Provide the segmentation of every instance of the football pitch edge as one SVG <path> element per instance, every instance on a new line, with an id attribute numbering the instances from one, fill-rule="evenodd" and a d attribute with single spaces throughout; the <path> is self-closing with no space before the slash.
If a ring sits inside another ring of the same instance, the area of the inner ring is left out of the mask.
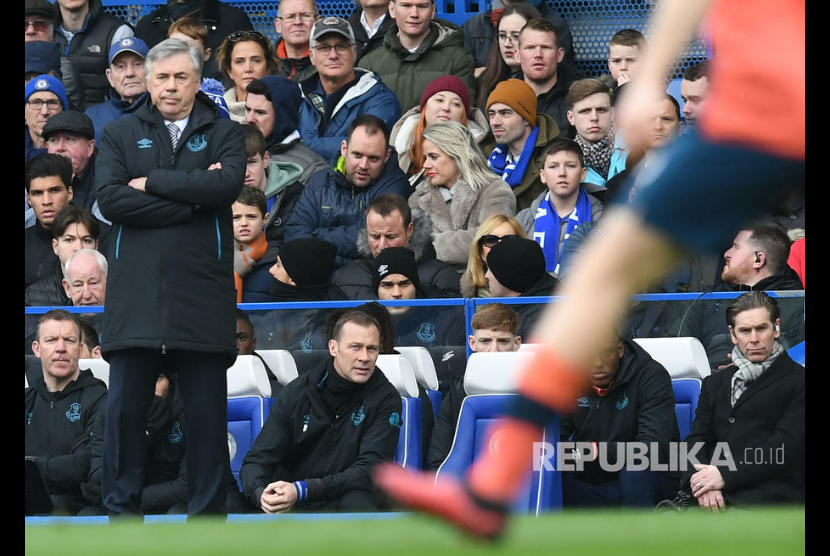
<path id="1" fill-rule="evenodd" d="M 148 516 L 145 522 L 122 521 L 109 524 L 106 518 L 26 518 L 25 553 L 32 555 L 182 555 L 205 556 L 218 555 L 306 554 L 363 556 L 377 554 L 396 556 L 444 554 L 460 555 L 473 554 L 502 555 L 549 554 L 667 556 L 712 554 L 735 555 L 792 555 L 805 553 L 805 509 L 795 508 L 737 511 L 713 514 L 695 510 L 682 513 L 656 513 L 649 511 L 573 511 L 546 514 L 540 517 L 514 516 L 510 521 L 507 534 L 497 543 L 488 543 L 471 539 L 428 517 L 407 513 L 357 514 L 288 514 L 275 516 L 231 514 L 226 522 L 207 518 L 186 523 L 183 516 Z"/>

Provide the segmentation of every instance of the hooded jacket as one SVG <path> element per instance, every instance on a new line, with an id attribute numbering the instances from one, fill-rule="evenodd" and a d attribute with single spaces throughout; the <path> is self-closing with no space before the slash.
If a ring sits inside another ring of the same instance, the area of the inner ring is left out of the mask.
<path id="1" fill-rule="evenodd" d="M 475 191 L 460 177 L 453 188 L 454 196 L 451 203 L 447 204 L 438 188 L 433 186 L 425 179 L 421 180 L 408 200 L 410 207 L 424 210 L 430 217 L 436 233 L 433 243 L 439 260 L 455 265 L 460 271 L 466 267 L 470 246 L 477 229 L 484 220 L 494 214 L 514 215 L 516 208 L 516 197 L 508 184 L 497 176 L 487 186 Z"/>
<path id="2" fill-rule="evenodd" d="M 303 143 L 327 160 L 340 153 L 342 141 L 346 139 L 349 126 L 356 117 L 365 114 L 371 114 L 381 119 L 391 128 L 401 115 L 401 106 L 393 92 L 376 74 L 361 68 L 354 68 L 356 81 L 351 86 L 343 85 L 349 88 L 335 106 L 325 126 L 321 128 L 323 121 L 322 115 L 309 96 L 318 87 L 320 76 L 316 74 L 300 83 L 302 95 L 299 112 L 299 130 Z"/>
<path id="3" fill-rule="evenodd" d="M 464 48 L 464 35 L 462 29 L 449 21 L 434 19 L 430 24 L 430 30 L 415 52 L 411 53 L 400 44 L 397 23 L 386 32 L 382 46 L 368 53 L 361 59 L 360 66 L 376 73 L 398 98 L 402 110 L 407 110 L 420 104 L 420 98 L 427 85 L 435 79 L 445 75 L 453 75 L 461 79 L 467 86 L 471 98 L 475 98 L 476 87 L 473 57 Z"/>
<path id="4" fill-rule="evenodd" d="M 71 382 L 60 392 L 48 392 L 42 376 L 38 377 L 25 392 L 25 406 L 26 424 L 25 455 L 37 457 L 37 463 L 44 476 L 51 494 L 65 493 L 80 496 L 80 483 L 85 480 L 90 468 L 90 440 L 95 420 L 105 409 L 107 388 L 104 382 L 94 377 L 90 370 L 81 370 L 77 379 Z"/>
<path id="5" fill-rule="evenodd" d="M 675 410 L 675 402 L 671 378 L 666 369 L 633 341 L 623 340 L 624 354 L 606 395 L 601 398 L 593 388 L 585 395 L 578 398 L 576 408 L 572 414 L 562 417 L 560 431 L 562 441 L 583 442 L 606 442 L 607 462 L 612 464 L 616 461 L 617 443 L 628 442 L 659 443 L 659 462 L 669 463 L 669 442 L 679 442 L 679 432 Z M 595 484 L 616 479 L 617 473 L 602 470 L 598 461 L 585 462 L 583 471 L 572 472 L 576 478 Z M 666 472 L 667 477 L 674 478 L 680 476 L 675 472 Z M 649 454 L 650 461 L 654 462 L 655 454 Z"/>
<path id="6" fill-rule="evenodd" d="M 246 162 L 243 132 L 238 124 L 218 116 L 216 104 L 203 93 L 198 92 L 189 119 L 174 151 L 162 116 L 151 102 L 143 104 L 132 117 L 116 120 L 105 129 L 96 166 L 97 193 L 100 210 L 113 224 L 108 260 L 109 264 L 107 307 L 101 328 L 103 353 L 125 348 L 178 349 L 226 354 L 231 364 L 236 355 L 235 334 L 236 298 L 233 277 L 233 240 L 231 207 L 243 185 Z M 146 193 L 126 185 L 132 178 L 146 176 Z M 223 167 L 218 170 L 207 170 L 208 166 L 218 161 Z"/>
<path id="7" fill-rule="evenodd" d="M 528 207 L 546 188 L 545 184 L 541 182 L 540 171 L 544 165 L 544 152 L 548 144 L 554 139 L 560 135 L 560 129 L 555 121 L 550 116 L 539 111 L 537 115 L 537 125 L 539 130 L 530 161 L 520 184 L 512 189 L 517 199 L 517 210 L 520 211 Z M 496 145 L 492 132 L 489 132 L 480 145 L 485 157 L 489 157 Z"/>
<path id="8" fill-rule="evenodd" d="M 337 265 L 339 266 L 359 258 L 356 242 L 361 223 L 365 222 L 364 211 L 374 198 L 382 194 L 396 194 L 406 198 L 409 193 L 409 185 L 405 175 L 398 166 L 396 154 L 393 148 L 392 152 L 376 182 L 364 188 L 360 188 L 349 182 L 344 173 L 337 168 L 340 157 L 339 153 L 331 159 L 329 168 L 319 171 L 313 175 L 297 202 L 285 228 L 284 243 L 302 237 L 314 237 L 334 243 L 337 247 Z"/>
<path id="9" fill-rule="evenodd" d="M 273 481 L 306 481 L 308 498 L 298 504 L 298 508 L 311 509 L 341 497 L 351 489 L 370 490 L 369 471 L 376 463 L 393 460 L 400 432 L 402 404 L 400 395 L 377 367 L 367 382 L 351 391 L 351 396 L 337 414 L 324 404 L 321 392 L 330 375 L 336 373 L 331 358 L 326 364 L 303 375 L 286 385 L 278 395 L 263 427 L 245 458 L 240 471 L 240 479 L 244 495 L 258 508 L 263 489 Z"/>
<path id="10" fill-rule="evenodd" d="M 89 107 L 83 112 L 92 120 L 95 132 L 95 137 L 96 144 L 100 145 L 104 127 L 110 122 L 114 120 L 134 113 L 138 108 L 150 96 L 146 92 L 143 94 L 131 104 L 124 100 L 114 89 L 110 88 L 109 98 L 103 102 Z"/>
<path id="11" fill-rule="evenodd" d="M 408 247 L 414 252 L 420 283 L 425 297 L 431 298 L 444 297 L 460 297 L 458 273 L 453 266 L 438 260 L 432 243 L 434 235 L 432 223 L 428 214 L 419 209 L 413 209 L 412 214 L 413 231 Z M 365 225 L 359 229 L 356 242 L 358 252 L 362 259 L 350 263 L 337 270 L 332 277 L 332 282 L 340 288 L 348 299 L 361 300 L 376 299 L 376 293 L 372 287 L 371 261 L 373 257 L 368 242 L 368 235 Z"/>

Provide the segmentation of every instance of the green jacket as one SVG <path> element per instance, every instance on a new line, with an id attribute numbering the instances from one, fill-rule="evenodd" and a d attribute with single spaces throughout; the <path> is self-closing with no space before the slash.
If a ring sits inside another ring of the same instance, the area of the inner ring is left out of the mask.
<path id="1" fill-rule="evenodd" d="M 438 77 L 450 74 L 458 77 L 467 85 L 471 99 L 475 98 L 474 59 L 463 47 L 463 30 L 453 23 L 439 19 L 433 19 L 429 33 L 415 53 L 411 53 L 401 45 L 398 35 L 398 28 L 395 24 L 387 31 L 382 46 L 371 51 L 360 60 L 359 66 L 372 71 L 381 78 L 382 82 L 393 91 L 398 98 L 403 112 L 420 104 L 421 97 L 428 84 Z"/>
<path id="2" fill-rule="evenodd" d="M 520 185 L 516 186 L 513 191 L 517 199 L 517 211 L 527 208 L 532 204 L 534 200 L 547 187 L 541 182 L 540 171 L 544 165 L 544 159 L 543 154 L 548 144 L 560 134 L 558 126 L 551 116 L 543 113 L 537 113 L 537 124 L 539 131 L 531 160 L 528 165 Z M 479 145 L 485 158 L 489 158 L 496 144 L 491 131 Z"/>

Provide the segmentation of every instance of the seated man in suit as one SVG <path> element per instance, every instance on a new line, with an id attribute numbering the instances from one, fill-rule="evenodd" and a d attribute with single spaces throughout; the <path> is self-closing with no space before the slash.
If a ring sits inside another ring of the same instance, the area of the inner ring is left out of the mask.
<path id="1" fill-rule="evenodd" d="M 696 458 L 702 462 L 682 475 L 680 490 L 672 505 L 683 508 L 697 504 L 700 508 L 717 512 L 733 506 L 748 506 L 762 504 L 803 504 L 805 428 L 805 368 L 792 360 L 779 342 L 781 314 L 777 301 L 761 290 L 742 294 L 727 308 L 726 317 L 733 344 L 732 365 L 704 379 L 694 422 L 686 444 L 704 443 Z M 722 443 L 726 443 L 728 450 L 722 450 Z"/>

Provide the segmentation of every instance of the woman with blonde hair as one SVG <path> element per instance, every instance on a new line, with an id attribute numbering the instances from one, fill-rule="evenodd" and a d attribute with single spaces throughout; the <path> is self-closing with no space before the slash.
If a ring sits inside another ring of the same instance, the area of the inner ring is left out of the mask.
<path id="1" fill-rule="evenodd" d="M 423 210 L 429 215 L 436 233 L 433 242 L 438 259 L 454 265 L 461 271 L 465 268 L 468 252 L 477 228 L 485 219 L 494 214 L 514 215 L 516 210 L 516 198 L 510 186 L 489 168 L 469 129 L 462 124 L 451 120 L 430 125 L 424 132 L 423 149 L 424 153 L 423 174 L 409 200 L 409 206 Z"/>
<path id="2" fill-rule="evenodd" d="M 527 239 L 527 235 L 524 229 L 516 219 L 505 214 L 494 214 L 483 221 L 476 232 L 469 250 L 469 254 L 466 269 L 460 279 L 460 290 L 463 297 L 491 297 L 485 275 L 487 270 L 486 257 L 492 247 L 505 237 L 516 236 Z"/>
<path id="3" fill-rule="evenodd" d="M 415 106 L 405 112 L 392 128 L 389 143 L 395 147 L 401 169 L 410 176 L 417 176 L 422 169 L 423 161 L 423 132 L 428 126 L 441 121 L 456 121 L 468 127 L 479 144 L 484 140 L 489 130 L 487 119 L 481 111 L 471 106 L 469 92 L 465 83 L 454 75 L 445 75 L 435 79 L 424 90 L 419 106 Z"/>

